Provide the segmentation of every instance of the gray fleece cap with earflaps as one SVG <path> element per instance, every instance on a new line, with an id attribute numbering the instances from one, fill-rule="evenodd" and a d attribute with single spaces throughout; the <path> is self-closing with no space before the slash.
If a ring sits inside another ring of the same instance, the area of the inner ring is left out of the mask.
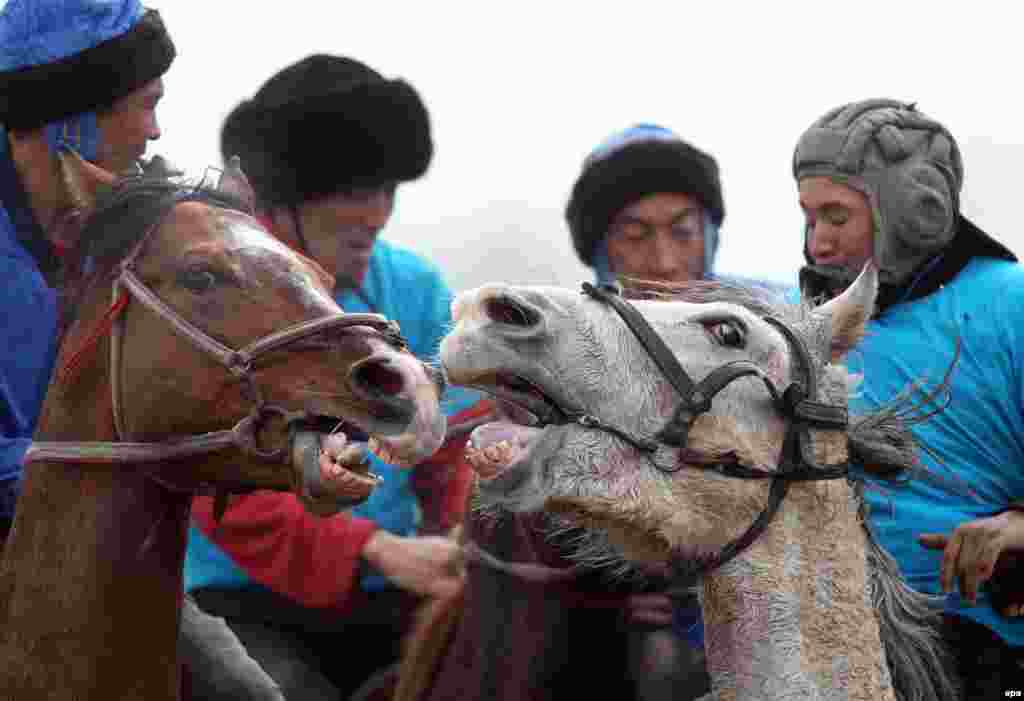
<path id="1" fill-rule="evenodd" d="M 886 99 L 872 99 L 845 105 L 829 112 L 817 121 L 801 136 L 794 153 L 793 172 L 796 180 L 816 176 L 829 176 L 868 196 L 875 223 L 874 254 L 884 283 L 901 284 L 923 263 L 947 247 L 955 236 L 958 224 L 959 196 L 963 180 L 962 160 L 957 144 L 948 130 L 916 109 L 914 105 Z M 805 241 L 805 257 L 810 261 Z M 859 271 L 845 271 L 854 275 Z"/>

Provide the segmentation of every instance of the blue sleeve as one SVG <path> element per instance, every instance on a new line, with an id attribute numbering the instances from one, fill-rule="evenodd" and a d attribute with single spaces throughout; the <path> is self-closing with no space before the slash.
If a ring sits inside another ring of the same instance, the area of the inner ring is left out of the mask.
<path id="1" fill-rule="evenodd" d="M 418 338 L 420 342 L 417 354 L 426 361 L 436 361 L 441 341 L 449 330 L 451 325 L 450 308 L 453 295 L 442 275 L 436 268 L 431 267 L 425 271 L 421 283 L 417 286 L 422 296 L 422 303 Z"/>
<path id="2" fill-rule="evenodd" d="M 3 318 L 0 328 L 0 483 L 20 479 L 22 459 L 32 437 L 48 384 L 56 343 L 56 299 L 53 290 L 47 286 L 38 272 L 31 264 L 13 257 L 0 257 L 0 314 Z M 0 496 L 0 513 L 5 507 L 5 499 Z"/>

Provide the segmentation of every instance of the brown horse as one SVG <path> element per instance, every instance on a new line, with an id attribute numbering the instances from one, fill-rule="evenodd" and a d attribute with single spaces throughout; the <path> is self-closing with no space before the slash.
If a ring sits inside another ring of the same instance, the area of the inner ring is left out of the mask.
<path id="1" fill-rule="evenodd" d="M 218 190 L 187 187 L 165 179 L 137 178 L 124 181 L 90 215 L 74 248 L 85 272 L 64 306 L 69 315 L 33 446 L 27 457 L 23 491 L 0 569 L 0 697 L 20 700 L 178 699 L 179 681 L 176 648 L 189 503 L 202 490 L 295 489 L 310 505 L 365 499 L 376 481 L 363 467 L 366 447 L 335 432 L 326 442 L 331 458 L 304 447 L 314 460 L 289 460 L 298 419 L 317 417 L 324 426 L 350 426 L 369 435 L 369 447 L 393 463 L 412 464 L 435 452 L 444 434 L 444 420 L 438 406 L 439 376 L 408 353 L 394 329 L 377 315 L 344 315 L 330 296 L 331 280 L 318 266 L 279 243 L 233 199 Z M 92 192 L 98 181 L 82 162 L 72 168 Z"/>
<path id="2" fill-rule="evenodd" d="M 649 646 L 659 634 L 673 636 L 663 629 L 657 633 L 625 624 L 627 597 L 645 590 L 643 582 L 607 566 L 584 566 L 572 559 L 581 540 L 594 537 L 544 514 L 517 514 L 501 509 L 484 508 L 477 500 L 463 527 L 466 573 L 462 587 L 451 597 L 426 603 L 408 640 L 401 664 L 364 687 L 365 698 L 382 701 L 385 694 L 369 692 L 394 688 L 393 701 L 443 701 L 488 699 L 499 701 L 549 701 L 579 693 L 581 688 L 601 689 L 602 696 L 620 699 L 693 699 L 708 690 L 702 654 L 684 643 L 653 651 Z"/>

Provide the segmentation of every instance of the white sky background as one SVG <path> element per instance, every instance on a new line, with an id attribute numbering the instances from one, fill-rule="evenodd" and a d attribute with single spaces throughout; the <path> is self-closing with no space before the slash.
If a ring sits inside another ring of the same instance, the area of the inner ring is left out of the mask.
<path id="1" fill-rule="evenodd" d="M 574 286 L 591 275 L 575 258 L 563 217 L 564 205 L 585 154 L 611 132 L 641 121 L 661 123 L 716 157 L 722 170 L 727 212 L 717 270 L 791 282 L 801 262 L 802 220 L 790 171 L 791 152 L 801 132 L 830 107 L 866 97 L 890 97 L 917 102 L 921 110 L 943 122 L 960 142 L 965 162 L 964 208 L 969 217 L 1014 250 L 1024 252 L 1024 233 L 1017 220 L 1018 182 L 1024 163 L 1024 90 L 1020 77 L 1024 53 L 1015 3 L 863 2 L 673 2 L 669 3 L 463 2 L 168 0 L 144 0 L 160 10 L 180 52 L 165 80 L 167 93 L 158 113 L 165 136 L 151 148 L 194 173 L 219 162 L 219 131 L 223 118 L 241 100 L 251 96 L 273 72 L 312 52 L 352 55 L 390 77 L 404 77 L 422 94 L 431 115 L 436 156 L 425 178 L 400 188 L 396 213 L 383 236 L 430 256 L 444 271 L 453 287 L 462 289 L 493 280 Z"/>

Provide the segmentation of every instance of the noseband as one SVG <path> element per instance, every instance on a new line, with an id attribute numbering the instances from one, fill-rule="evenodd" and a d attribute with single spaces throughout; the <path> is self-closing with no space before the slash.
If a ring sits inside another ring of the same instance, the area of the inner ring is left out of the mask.
<path id="1" fill-rule="evenodd" d="M 254 361 L 273 351 L 286 350 L 311 337 L 328 331 L 360 326 L 371 328 L 393 347 L 400 350 L 407 347 L 396 323 L 378 314 L 357 314 L 339 313 L 296 324 L 262 337 L 240 349 L 233 349 L 216 340 L 176 312 L 156 295 L 135 273 L 133 269 L 147 241 L 164 221 L 162 216 L 147 231 L 120 265 L 113 284 L 113 309 L 123 308 L 130 297 L 170 324 L 172 329 L 198 349 L 214 359 L 242 382 L 243 396 L 254 405 L 250 413 L 230 429 L 159 442 L 132 442 L 123 440 L 127 434 L 122 405 L 120 372 L 124 321 L 122 313 L 115 317 L 111 328 L 110 381 L 117 442 L 86 441 L 32 442 L 23 462 L 96 463 L 100 464 L 155 463 L 236 448 L 249 455 L 270 462 L 289 462 L 289 445 L 270 451 L 260 449 L 258 437 L 261 428 L 273 417 L 281 417 L 289 426 L 301 421 L 314 421 L 313 417 L 302 411 L 290 411 L 265 401 L 252 375 Z M 201 492 L 206 485 L 190 482 L 186 487 L 176 484 L 164 475 L 146 469 L 146 475 L 173 491 Z M 196 198 L 187 195 L 177 199 L 175 204 Z M 301 488 L 298 478 L 293 475 L 297 494 Z M 224 487 L 215 487 L 219 495 Z"/>
<path id="2" fill-rule="evenodd" d="M 610 425 L 591 415 L 580 413 L 566 416 L 568 420 L 584 427 L 606 431 L 625 441 L 647 456 L 654 466 L 665 472 L 675 472 L 683 466 L 683 462 L 671 469 L 660 467 L 651 457 L 661 444 L 685 449 L 690 429 L 697 417 L 710 410 L 713 398 L 733 381 L 748 376 L 758 377 L 763 381 L 777 409 L 789 421 L 779 461 L 774 471 L 741 465 L 734 462 L 694 463 L 695 467 L 712 470 L 727 477 L 772 480 L 767 505 L 741 536 L 726 545 L 720 552 L 698 565 L 674 563 L 685 576 L 693 577 L 716 569 L 751 545 L 765 530 L 778 510 L 792 482 L 825 480 L 845 478 L 849 471 L 849 462 L 821 466 L 814 461 L 809 429 L 844 430 L 848 427 L 847 407 L 816 402 L 817 386 L 811 357 L 803 341 L 781 320 L 768 316 L 763 319 L 781 332 L 800 368 L 800 380 L 793 382 L 781 392 L 761 368 L 749 361 L 739 360 L 718 366 L 699 382 L 693 380 L 661 338 L 634 306 L 624 299 L 614 287 L 583 283 L 583 294 L 612 307 L 681 398 L 671 418 L 652 440 L 635 436 L 629 432 Z"/>

